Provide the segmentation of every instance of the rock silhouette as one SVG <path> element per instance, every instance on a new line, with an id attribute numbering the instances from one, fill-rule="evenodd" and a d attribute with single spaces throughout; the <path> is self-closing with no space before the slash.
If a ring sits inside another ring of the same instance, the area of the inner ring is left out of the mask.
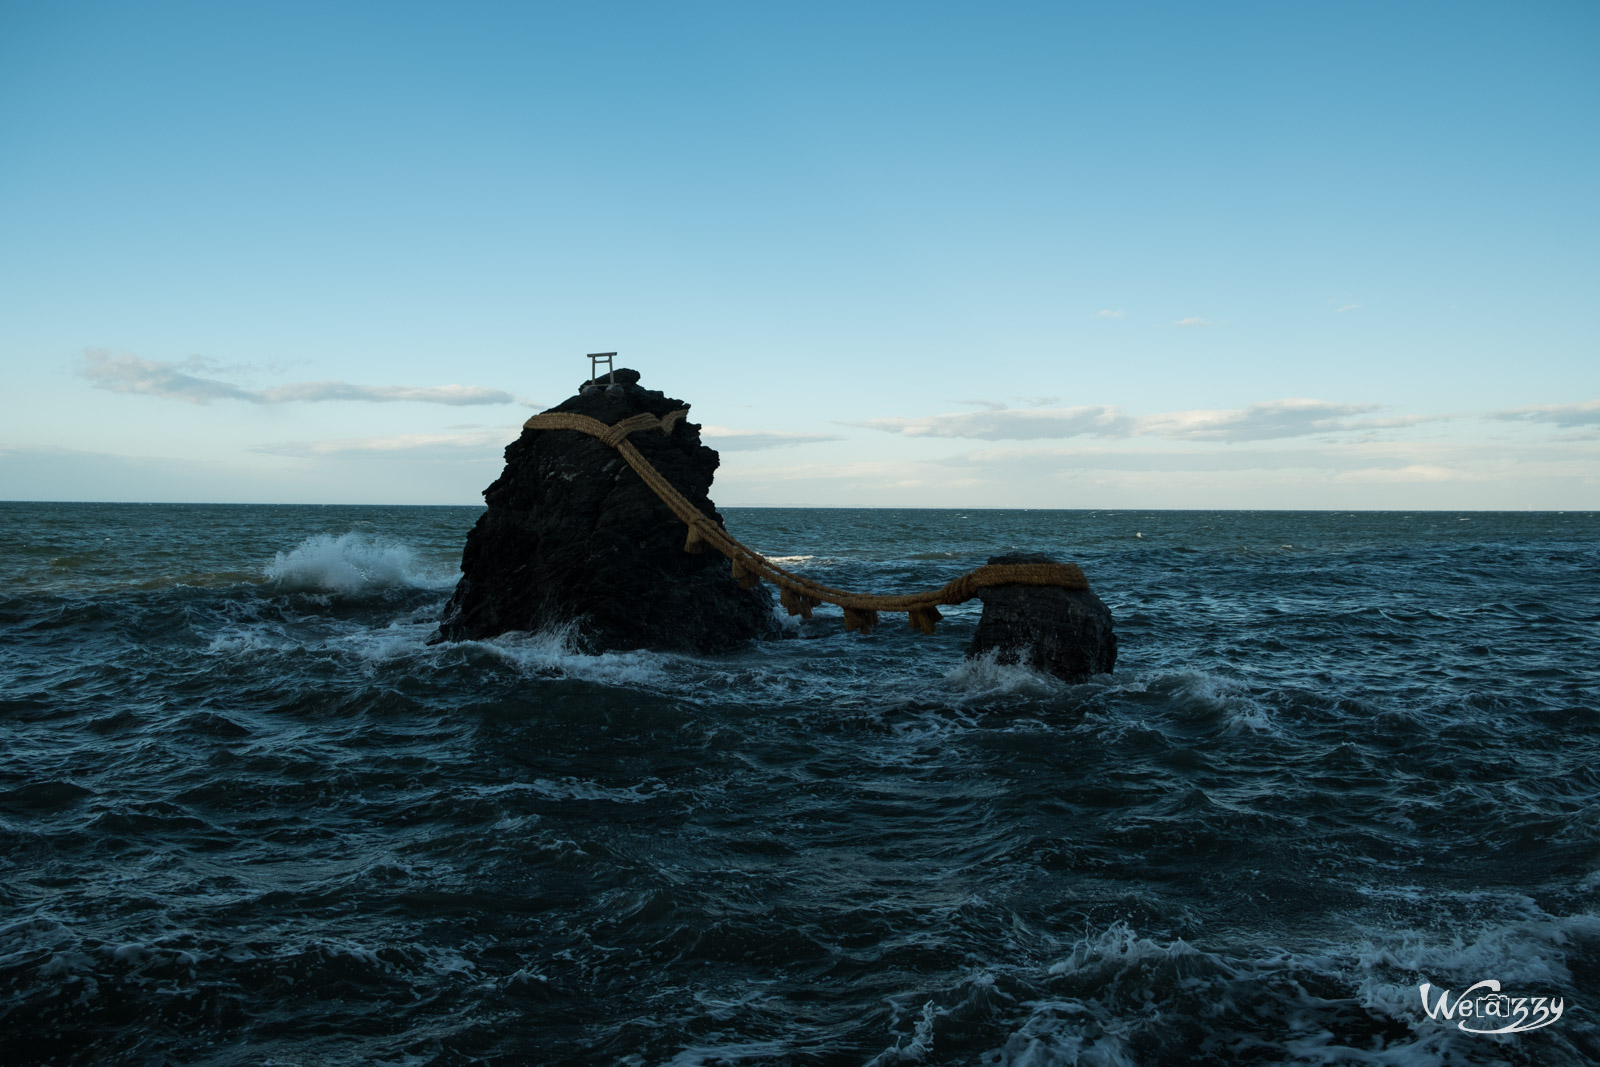
<path id="1" fill-rule="evenodd" d="M 778 630 L 768 587 L 743 588 L 732 578 L 729 560 L 716 553 L 693 554 L 683 551 L 686 529 L 611 447 L 585 434 L 564 430 L 527 429 L 507 448 L 503 474 L 483 492 L 488 508 L 468 535 L 461 564 L 462 576 L 430 643 L 491 637 L 510 631 L 572 626 L 575 645 L 587 652 L 643 648 L 701 653 L 723 652 Z M 629 438 L 642 454 L 705 514 L 722 523 L 708 494 L 720 456 L 700 441 L 699 426 L 684 419 L 665 437 L 658 431 L 642 431 Z M 609 425 L 644 411 L 660 417 L 689 405 L 640 386 L 638 371 L 618 368 L 611 377 L 584 383 L 578 394 L 549 410 L 587 415 Z"/>
<path id="2" fill-rule="evenodd" d="M 1005 585 L 986 588 L 977 593 L 984 606 L 980 621 L 966 655 L 971 658 L 998 649 L 997 661 L 1009 664 L 1024 663 L 1069 682 L 1081 682 L 1098 673 L 1111 673 L 1116 662 L 1117 642 L 1110 610 L 1092 591 L 1045 586 Z M 1039 554 L 1010 554 L 989 558 L 989 564 L 1048 563 L 1057 562 Z"/>

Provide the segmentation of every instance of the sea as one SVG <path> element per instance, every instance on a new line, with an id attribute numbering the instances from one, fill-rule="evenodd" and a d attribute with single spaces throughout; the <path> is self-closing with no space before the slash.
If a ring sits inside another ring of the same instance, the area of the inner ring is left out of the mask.
<path id="1" fill-rule="evenodd" d="M 836 608 L 727 656 L 577 651 L 567 630 L 429 647 L 478 508 L 120 504 L 0 502 L 0 1064 L 17 1065 L 697 1065 L 1582 1064 L 1600 1061 L 1600 518 L 1591 513 L 724 509 L 735 536 L 826 584 L 879 593 L 930 589 L 1002 552 L 1034 551 L 1079 564 L 1114 615 L 1121 650 L 1115 673 L 1076 684 L 964 654 L 982 605 L 954 606 L 931 637 L 888 617 L 871 636 L 845 632 Z"/>

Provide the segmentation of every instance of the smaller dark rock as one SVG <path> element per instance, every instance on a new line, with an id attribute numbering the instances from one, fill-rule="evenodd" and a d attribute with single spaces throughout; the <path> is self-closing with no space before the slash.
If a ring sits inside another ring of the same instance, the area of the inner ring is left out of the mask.
<path id="1" fill-rule="evenodd" d="M 981 590 L 978 595 L 985 605 L 977 630 L 966 654 L 970 658 L 998 649 L 998 663 L 1024 663 L 1069 682 L 1081 682 L 1098 673 L 1112 673 L 1118 649 L 1110 610 L 1092 591 L 1046 586 L 1004 585 Z M 1053 563 L 1049 557 L 1035 554 L 1012 554 L 989 558 L 989 564 Z"/>

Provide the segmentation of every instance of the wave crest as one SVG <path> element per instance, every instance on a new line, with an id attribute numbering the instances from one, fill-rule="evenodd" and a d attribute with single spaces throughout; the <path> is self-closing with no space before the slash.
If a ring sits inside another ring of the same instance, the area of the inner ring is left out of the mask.
<path id="1" fill-rule="evenodd" d="M 351 532 L 338 535 L 320 534 L 309 536 L 289 552 L 276 552 L 273 562 L 265 568 L 265 575 L 278 592 L 304 592 L 353 594 L 408 588 L 436 590 L 450 587 L 452 576 L 431 572 L 418 563 L 414 551 L 400 542 L 368 534 Z"/>

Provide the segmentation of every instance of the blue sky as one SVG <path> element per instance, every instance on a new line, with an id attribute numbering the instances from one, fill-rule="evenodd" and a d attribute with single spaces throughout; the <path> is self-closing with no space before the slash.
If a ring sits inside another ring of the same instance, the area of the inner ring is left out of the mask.
<path id="1" fill-rule="evenodd" d="M 0 3 L 0 498 L 476 504 L 524 418 L 574 392 L 592 351 L 614 349 L 654 387 L 687 400 L 724 460 L 713 494 L 720 504 L 1099 507 L 1600 508 L 1600 5 L 1575 3 L 1044 4 Z"/>

